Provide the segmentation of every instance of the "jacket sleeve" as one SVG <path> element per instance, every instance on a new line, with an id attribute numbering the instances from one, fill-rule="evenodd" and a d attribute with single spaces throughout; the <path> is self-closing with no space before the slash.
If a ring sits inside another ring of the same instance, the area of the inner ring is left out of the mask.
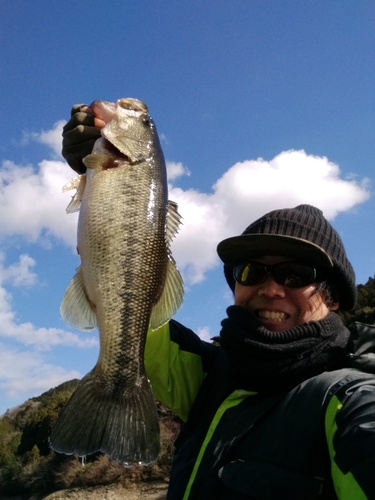
<path id="1" fill-rule="evenodd" d="M 366 376 L 360 381 L 353 376 L 351 380 L 346 380 L 331 398 L 327 408 L 326 417 L 326 434 L 331 461 L 331 473 L 336 494 L 339 500 L 362 500 L 375 499 L 375 377 Z"/>
<path id="2" fill-rule="evenodd" d="M 176 321 L 172 320 L 157 330 L 148 332 L 145 350 L 145 363 L 146 371 L 151 383 L 155 397 L 172 410 L 184 421 L 186 421 L 191 407 L 209 368 L 217 353 L 218 349 L 212 344 L 203 341 L 193 332 Z"/>

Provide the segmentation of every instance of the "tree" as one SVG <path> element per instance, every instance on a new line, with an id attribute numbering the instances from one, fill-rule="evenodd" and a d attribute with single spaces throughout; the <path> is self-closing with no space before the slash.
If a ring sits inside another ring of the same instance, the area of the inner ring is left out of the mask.
<path id="1" fill-rule="evenodd" d="M 370 277 L 365 285 L 361 284 L 357 286 L 357 302 L 356 306 L 352 311 L 343 313 L 342 316 L 344 321 L 346 325 L 350 325 L 352 323 L 356 321 L 371 324 L 375 324 L 375 279 Z"/>
<path id="2" fill-rule="evenodd" d="M 54 425 L 62 408 L 69 398 L 71 393 L 62 392 L 58 392 L 51 395 L 47 403 L 38 410 L 30 415 L 24 426 L 20 444 L 18 448 L 17 453 L 21 455 L 32 450 L 36 444 L 41 456 L 46 456 L 50 453 L 49 438 Z"/>

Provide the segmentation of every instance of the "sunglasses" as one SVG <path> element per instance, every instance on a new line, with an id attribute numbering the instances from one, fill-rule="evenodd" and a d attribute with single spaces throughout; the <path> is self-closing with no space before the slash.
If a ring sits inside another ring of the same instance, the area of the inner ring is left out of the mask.
<path id="1" fill-rule="evenodd" d="M 233 277 L 238 283 L 244 286 L 250 286 L 258 284 L 263 280 L 267 273 L 271 273 L 272 277 L 278 284 L 295 288 L 306 286 L 322 279 L 318 270 L 311 266 L 291 261 L 283 262 L 272 265 L 268 265 L 255 261 L 251 261 L 247 263 L 235 266 L 233 270 Z"/>

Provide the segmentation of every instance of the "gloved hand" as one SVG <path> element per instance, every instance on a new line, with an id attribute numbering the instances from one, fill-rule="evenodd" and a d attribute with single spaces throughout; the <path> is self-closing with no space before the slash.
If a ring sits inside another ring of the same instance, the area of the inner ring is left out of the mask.
<path id="1" fill-rule="evenodd" d="M 93 147 L 96 140 L 101 136 L 100 129 L 104 127 L 105 122 L 95 117 L 90 107 L 84 104 L 78 104 L 73 106 L 71 113 L 71 118 L 63 128 L 62 154 L 72 169 L 81 174 L 85 173 L 86 168 L 82 162 L 84 157 L 91 153 Z"/>

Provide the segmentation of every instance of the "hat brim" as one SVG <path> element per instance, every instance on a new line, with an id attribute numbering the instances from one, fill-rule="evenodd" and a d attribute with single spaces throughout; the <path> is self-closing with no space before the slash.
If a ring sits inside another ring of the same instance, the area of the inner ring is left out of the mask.
<path id="1" fill-rule="evenodd" d="M 217 253 L 226 266 L 232 268 L 237 265 L 253 258 L 257 258 L 270 255 L 275 256 L 283 256 L 312 264 L 318 267 L 325 268 L 332 268 L 334 265 L 328 254 L 320 247 L 306 240 L 290 236 L 267 234 L 246 234 L 226 239 L 220 242 L 217 247 Z"/>

